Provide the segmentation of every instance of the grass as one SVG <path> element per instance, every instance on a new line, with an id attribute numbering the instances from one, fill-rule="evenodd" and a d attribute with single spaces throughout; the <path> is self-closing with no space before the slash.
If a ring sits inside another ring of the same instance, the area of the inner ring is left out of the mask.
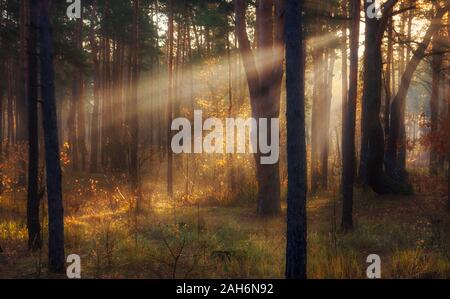
<path id="1" fill-rule="evenodd" d="M 109 190 L 97 181 L 88 180 L 70 184 L 71 190 L 66 190 L 66 215 L 65 224 L 66 254 L 80 254 L 82 262 L 82 277 L 87 278 L 280 278 L 284 277 L 285 227 L 285 215 L 267 219 L 257 218 L 253 207 L 249 204 L 238 206 L 227 203 L 202 201 L 198 204 L 180 201 L 175 205 L 157 190 L 145 201 L 142 213 L 134 214 L 133 202 L 129 200 L 124 190 Z M 365 278 L 367 265 L 365 260 L 369 254 L 378 254 L 382 261 L 382 277 L 387 278 L 450 278 L 450 220 L 443 208 L 444 204 L 437 196 L 381 197 L 358 191 L 355 200 L 355 231 L 343 234 L 339 229 L 340 204 L 331 194 L 323 194 L 308 201 L 308 273 L 310 278 Z M 0 256 L 0 278 L 23 278 L 50 277 L 46 273 L 46 248 L 35 254 L 30 254 L 26 249 L 25 194 L 14 194 L 14 201 L 8 193 L 0 198 L 0 243 L 4 251 Z M 84 184 L 90 184 L 90 188 L 80 188 Z M 42 223 L 47 223 L 45 214 Z"/>

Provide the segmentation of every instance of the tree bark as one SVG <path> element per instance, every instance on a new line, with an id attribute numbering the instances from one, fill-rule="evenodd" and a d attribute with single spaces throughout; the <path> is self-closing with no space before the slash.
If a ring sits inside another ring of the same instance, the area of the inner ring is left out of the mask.
<path id="1" fill-rule="evenodd" d="M 374 18 L 369 18 L 366 13 L 365 45 L 364 64 L 363 110 L 362 113 L 362 130 L 361 157 L 360 174 L 363 179 L 363 182 L 373 188 L 375 192 L 380 193 L 386 192 L 383 183 L 384 134 L 379 117 L 381 102 L 381 70 L 382 66 L 381 53 L 380 21 Z M 365 2 L 365 10 L 367 11 L 369 3 Z"/>
<path id="2" fill-rule="evenodd" d="M 42 0 L 40 3 L 40 25 L 39 29 L 40 45 L 41 79 L 41 88 L 43 103 L 43 119 L 45 146 L 46 176 L 47 184 L 48 208 L 49 244 L 49 272 L 64 273 L 65 269 L 64 240 L 64 219 L 62 195 L 61 180 L 60 153 L 59 149 L 56 107 L 54 84 L 53 51 L 53 39 L 52 26 L 50 20 L 50 0 Z"/>
<path id="3" fill-rule="evenodd" d="M 397 0 L 390 0 L 385 3 L 383 16 L 379 19 L 371 18 L 367 13 L 371 4 L 370 2 L 365 2 L 364 7 L 366 14 L 365 42 L 364 65 L 364 86 L 363 88 L 361 140 L 360 161 L 359 174 L 361 183 L 370 187 L 377 193 L 382 194 L 391 191 L 383 168 L 384 152 L 384 134 L 380 119 L 381 99 L 382 77 L 382 57 L 381 46 L 382 38 L 386 29 L 388 18 L 394 5 L 399 1 Z"/>
<path id="4" fill-rule="evenodd" d="M 287 103 L 287 143 L 288 165 L 287 228 L 286 271 L 285 276 L 289 279 L 307 279 L 307 221 L 306 212 L 307 182 L 305 120 L 305 85 L 305 60 L 303 32 L 303 17 L 300 15 L 303 7 L 303 1 L 291 0 L 287 0 L 286 5 L 286 22 L 285 26 L 286 50 L 286 81 Z"/>
<path id="5" fill-rule="evenodd" d="M 355 155 L 355 136 L 357 95 L 358 87 L 358 58 L 359 44 L 360 22 L 361 0 L 350 0 L 352 18 L 350 30 L 350 84 L 348 98 L 345 104 L 345 114 L 343 126 L 342 145 L 343 158 L 342 179 L 343 209 L 342 207 L 342 221 L 341 226 L 344 231 L 349 230 L 353 228 L 353 195 L 355 172 L 355 164 L 356 160 Z"/>
<path id="6" fill-rule="evenodd" d="M 273 12 L 273 8 L 274 4 L 273 0 L 263 0 L 258 3 L 257 12 L 257 40 L 258 47 L 256 57 L 251 49 L 250 42 L 247 35 L 245 18 L 246 6 L 245 1 L 241 0 L 235 0 L 235 6 L 236 28 L 236 35 L 239 42 L 239 48 L 243 62 L 247 80 L 250 96 L 250 101 L 252 112 L 252 116 L 257 120 L 264 118 L 270 119 L 279 117 L 279 112 L 281 85 L 283 74 L 283 58 L 282 51 L 284 44 L 283 32 L 284 22 L 284 1 L 280 0 L 275 2 L 276 22 L 274 27 Z M 281 210 L 280 199 L 280 188 L 279 163 L 268 165 L 261 165 L 259 159 L 260 155 L 255 153 L 256 173 L 258 184 L 258 203 L 257 210 L 259 215 L 264 215 L 277 214 Z M 265 61 L 271 62 L 263 68 L 259 65 L 259 60 L 254 59 L 264 56 Z M 267 133 L 270 141 L 270 128 Z"/>

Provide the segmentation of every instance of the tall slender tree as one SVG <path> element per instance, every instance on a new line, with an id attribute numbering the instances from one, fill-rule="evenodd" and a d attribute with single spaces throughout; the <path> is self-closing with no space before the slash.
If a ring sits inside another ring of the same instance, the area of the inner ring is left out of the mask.
<path id="1" fill-rule="evenodd" d="M 62 193 L 61 178 L 60 154 L 59 145 L 54 82 L 53 49 L 53 40 L 52 25 L 50 19 L 50 12 L 51 0 L 40 0 L 39 42 L 41 73 L 41 92 L 43 104 L 43 120 L 45 147 L 46 175 L 48 203 L 49 249 L 49 272 L 61 273 L 65 271 L 64 238 L 64 219 Z"/>
<path id="2" fill-rule="evenodd" d="M 169 0 L 168 5 L 168 46 L 168 88 L 167 111 L 167 130 L 168 128 L 167 137 L 167 157 L 168 161 L 167 166 L 167 192 L 170 197 L 174 196 L 173 195 L 173 153 L 171 147 L 171 134 L 172 136 L 171 126 L 173 114 L 173 67 L 174 45 L 174 21 L 173 0 Z"/>
<path id="3" fill-rule="evenodd" d="M 305 279 L 307 276 L 307 224 L 306 205 L 307 187 L 305 117 L 305 60 L 303 30 L 303 18 L 302 14 L 304 2 L 301 0 L 286 0 L 286 18 L 285 29 L 286 51 L 286 81 L 287 103 L 287 141 L 288 163 L 287 228 L 286 271 L 286 278 L 291 279 Z"/>
<path id="4" fill-rule="evenodd" d="M 355 137 L 356 111 L 358 84 L 358 62 L 359 40 L 360 22 L 361 0 L 350 0 L 350 5 L 352 18 L 350 30 L 350 85 L 347 100 L 345 104 L 342 140 L 343 163 L 342 170 L 342 189 L 343 197 L 342 220 L 341 226 L 343 230 L 348 230 L 353 228 L 353 195 L 355 172 Z"/>
<path id="5" fill-rule="evenodd" d="M 34 251 L 41 248 L 41 237 L 39 217 L 39 200 L 40 202 L 38 187 L 39 158 L 38 101 L 38 74 L 37 76 L 38 67 L 37 63 L 38 57 L 36 52 L 38 31 L 39 13 L 39 0 L 30 0 L 30 23 L 28 31 L 28 85 L 28 146 L 29 144 L 28 167 L 27 211 L 28 245 L 29 249 Z"/>

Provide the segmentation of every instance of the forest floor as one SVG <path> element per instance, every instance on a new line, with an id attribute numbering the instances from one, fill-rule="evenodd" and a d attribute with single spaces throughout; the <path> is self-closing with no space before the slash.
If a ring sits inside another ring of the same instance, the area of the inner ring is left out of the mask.
<path id="1" fill-rule="evenodd" d="M 65 221 L 66 255 L 77 254 L 81 257 L 83 278 L 282 278 L 284 273 L 285 233 L 285 214 L 269 219 L 257 218 L 254 207 L 222 205 L 210 203 L 173 205 L 167 200 L 144 204 L 141 212 L 137 215 L 132 208 L 133 204 L 119 189 L 112 195 L 96 188 L 95 198 L 76 200 L 77 196 L 66 196 L 66 214 Z M 328 193 L 308 199 L 308 270 L 310 278 L 365 278 L 367 266 L 366 259 L 369 254 L 377 254 L 381 257 L 383 278 L 450 278 L 450 216 L 444 209 L 444 199 L 439 196 L 416 195 L 407 197 L 397 196 L 377 196 L 371 193 L 357 191 L 355 201 L 355 231 L 343 234 L 339 229 L 340 219 L 340 202 Z M 51 277 L 46 272 L 46 248 L 33 255 L 26 250 L 26 227 L 24 205 L 25 195 L 19 193 L 0 197 L 0 244 L 4 251 L 0 255 L 0 278 L 42 278 Z"/>

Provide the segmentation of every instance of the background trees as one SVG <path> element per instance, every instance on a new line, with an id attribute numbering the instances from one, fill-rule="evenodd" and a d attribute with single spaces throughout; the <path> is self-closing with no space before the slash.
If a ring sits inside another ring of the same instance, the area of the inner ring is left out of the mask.
<path id="1" fill-rule="evenodd" d="M 196 207 L 196 235 L 200 243 L 203 230 L 202 210 L 210 205 L 251 206 L 261 218 L 280 215 L 288 203 L 287 277 L 306 276 L 306 190 L 312 203 L 325 198 L 333 210 L 330 217 L 334 248 L 338 248 L 336 218 L 340 214 L 342 230 L 349 231 L 355 224 L 353 212 L 365 196 L 354 196 L 355 176 L 360 178 L 358 187 L 386 196 L 393 193 L 425 195 L 423 184 L 439 186 L 426 195 L 439 200 L 447 193 L 442 190 L 448 149 L 448 1 L 385 0 L 379 20 L 368 13 L 370 3 L 356 0 L 305 1 L 259 0 L 158 1 L 150 0 L 120 1 L 83 1 L 82 19 L 70 19 L 65 16 L 66 3 L 59 1 L 0 1 L 0 72 L 5 75 L 0 85 L 0 190 L 13 204 L 14 215 L 21 215 L 26 191 L 27 207 L 28 247 L 32 250 L 46 250 L 46 202 L 39 200 L 47 194 L 51 269 L 61 272 L 64 264 L 64 232 L 63 209 L 73 219 L 92 212 L 92 205 L 110 210 L 100 215 L 115 215 L 111 221 L 102 221 L 98 226 L 120 220 L 133 239 L 136 252 L 147 237 L 146 228 L 155 211 L 169 207 L 172 211 L 170 221 L 181 227 L 178 211 Z M 223 119 L 229 117 L 280 118 L 281 132 L 280 162 L 274 165 L 261 165 L 259 155 L 174 155 L 171 149 L 172 119 L 183 116 L 192 121 L 196 109 L 202 110 L 205 116 Z M 109 258 L 111 242 L 106 228 Z M 424 175 L 425 168 L 432 176 Z"/>

